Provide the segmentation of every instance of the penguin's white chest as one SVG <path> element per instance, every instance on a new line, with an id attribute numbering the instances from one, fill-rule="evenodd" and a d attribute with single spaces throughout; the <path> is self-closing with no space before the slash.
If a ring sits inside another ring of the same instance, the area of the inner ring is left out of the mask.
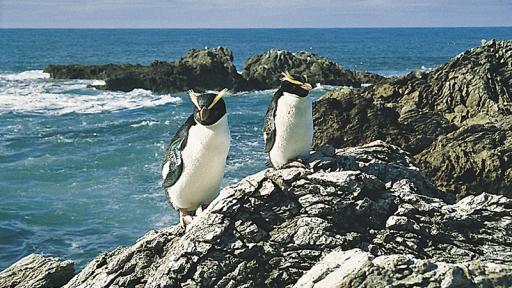
<path id="1" fill-rule="evenodd" d="M 300 97 L 285 92 L 279 99 L 277 104 L 277 108 L 275 116 L 275 126 L 276 132 L 274 144 L 270 152 L 270 158 L 273 165 L 278 168 L 281 167 L 290 161 L 299 157 L 307 157 L 311 150 L 313 135 L 312 102 L 309 97 Z"/>
<path id="2" fill-rule="evenodd" d="M 174 185 L 168 188 L 167 192 L 171 201 L 175 208 L 185 208 L 189 210 L 195 210 L 199 205 L 210 203 L 219 193 L 221 182 L 223 177 L 230 144 L 230 135 L 227 118 L 227 114 L 215 124 L 210 126 L 204 126 L 200 124 L 196 124 L 190 128 L 186 146 L 182 152 L 183 166 L 182 174 Z"/>

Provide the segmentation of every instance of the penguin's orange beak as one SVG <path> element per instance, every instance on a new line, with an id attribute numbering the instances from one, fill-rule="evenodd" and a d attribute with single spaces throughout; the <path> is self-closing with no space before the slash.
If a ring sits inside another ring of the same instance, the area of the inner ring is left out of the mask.
<path id="1" fill-rule="evenodd" d="M 208 118 L 209 114 L 210 111 L 205 107 L 202 107 L 199 113 L 200 119 L 201 121 L 205 121 Z"/>

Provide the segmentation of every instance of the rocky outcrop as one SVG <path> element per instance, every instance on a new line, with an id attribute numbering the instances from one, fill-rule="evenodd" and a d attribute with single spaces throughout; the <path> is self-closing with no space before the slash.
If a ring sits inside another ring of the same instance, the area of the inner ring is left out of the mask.
<path id="1" fill-rule="evenodd" d="M 462 127 L 458 130 L 438 138 L 432 145 L 417 156 L 424 170 L 428 172 L 443 190 L 457 193 L 461 197 L 471 194 L 479 194 L 483 192 L 501 194 L 511 196 L 512 186 L 512 121 L 504 121 L 497 124 L 471 125 Z"/>
<path id="2" fill-rule="evenodd" d="M 358 249 L 346 251 L 333 251 L 327 255 L 300 279 L 294 287 L 299 288 L 336 288 L 379 287 L 485 287 L 512 287 L 512 269 L 510 265 L 491 264 L 477 260 L 454 264 L 429 260 L 418 259 L 411 255 L 404 255 L 400 254 L 375 257 L 369 253 Z"/>
<path id="3" fill-rule="evenodd" d="M 159 93 L 166 93 L 184 91 L 189 89 L 204 90 L 219 90 L 225 88 L 235 91 L 241 91 L 277 88 L 280 84 L 281 72 L 288 70 L 293 73 L 304 74 L 308 76 L 308 81 L 314 84 L 339 85 L 359 87 L 361 83 L 376 83 L 386 78 L 369 72 L 352 72 L 344 69 L 339 65 L 321 56 L 305 52 L 292 53 L 285 51 L 271 50 L 263 54 L 251 57 L 246 61 L 243 76 L 238 73 L 233 63 L 233 56 L 231 50 L 221 47 L 210 49 L 192 49 L 182 58 L 173 62 L 156 61 L 147 66 L 124 64 L 86 65 L 71 64 L 67 65 L 49 65 L 43 70 L 55 79 L 97 79 L 106 81 L 106 85 L 95 87 L 109 90 L 128 91 L 138 88 L 149 90 Z"/>
<path id="4" fill-rule="evenodd" d="M 58 79 L 91 79 L 104 80 L 110 77 L 110 75 L 116 75 L 124 73 L 126 71 L 139 71 L 141 74 L 147 70 L 147 66 L 140 65 L 122 64 L 89 65 L 71 64 L 49 64 L 44 70 L 44 72 L 49 73 L 51 78 Z"/>
<path id="5" fill-rule="evenodd" d="M 488 281 L 510 281 L 510 269 L 496 272 L 499 267 L 512 264 L 512 248 L 509 243 L 512 236 L 512 199 L 502 196 L 487 194 L 467 197 L 453 205 L 444 200 L 447 194 L 437 189 L 428 178 L 414 166 L 414 160 L 405 152 L 396 147 L 378 141 L 364 146 L 336 150 L 326 147 L 315 152 L 307 166 L 296 161 L 281 170 L 269 169 L 248 177 L 237 184 L 223 189 L 220 196 L 185 230 L 178 226 L 150 232 L 131 246 L 100 255 L 92 261 L 64 287 L 289 287 L 303 283 L 315 270 L 314 266 L 330 252 L 360 249 L 367 259 L 363 264 L 374 272 L 369 280 L 361 279 L 363 266 L 351 269 L 341 280 L 356 283 L 360 281 L 374 281 L 365 283 L 386 283 L 409 273 L 425 272 L 423 286 L 438 281 L 440 276 L 466 271 L 463 276 L 478 286 L 485 287 L 486 278 L 478 278 L 491 271 L 497 278 Z M 409 262 L 402 263 L 405 256 L 392 255 L 408 255 Z M 329 270 L 348 266 L 342 263 Z"/>
<path id="6" fill-rule="evenodd" d="M 74 275 L 74 265 L 72 261 L 62 261 L 56 258 L 44 256 L 36 254 L 31 254 L 18 261 L 0 273 L 0 287 L 7 288 L 54 288 L 61 287 L 69 281 Z"/>
<path id="7" fill-rule="evenodd" d="M 382 76 L 366 72 L 360 72 L 357 74 L 343 68 L 338 64 L 322 56 L 302 51 L 294 53 L 281 50 L 273 49 L 261 54 L 255 55 L 246 60 L 243 71 L 243 76 L 249 83 L 250 88 L 261 90 L 275 88 L 279 87 L 280 83 L 279 76 L 281 72 L 288 71 L 292 74 L 301 75 L 305 75 L 308 82 L 313 84 L 320 83 L 326 85 L 361 87 L 361 80 L 366 81 L 362 83 L 373 83 L 381 80 Z"/>
<path id="8" fill-rule="evenodd" d="M 109 90 L 130 91 L 137 88 L 149 90 L 159 93 L 165 93 L 183 91 L 190 89 L 203 90 L 219 90 L 225 88 L 236 91 L 247 89 L 245 81 L 237 71 L 233 63 L 233 56 L 231 50 L 221 47 L 209 49 L 192 49 L 182 58 L 173 62 L 156 61 L 148 66 L 138 65 L 113 64 L 103 65 L 49 65 L 45 70 L 52 78 L 61 79 L 96 79 L 105 80 L 106 85 L 100 88 Z"/>
<path id="9" fill-rule="evenodd" d="M 377 140 L 381 140 L 399 146 L 413 154 L 421 152 L 440 136 L 456 130 L 457 126 L 449 121 L 437 112 L 413 108 L 397 112 L 395 105 L 383 102 L 381 100 L 368 97 L 361 97 L 360 90 L 348 89 L 342 89 L 330 92 L 314 103 L 314 113 L 313 118 L 315 125 L 314 140 L 316 148 L 326 145 L 331 145 L 337 147 L 349 147 Z"/>
<path id="10" fill-rule="evenodd" d="M 376 140 L 382 140 L 398 146 L 415 155 L 422 168 L 432 177 L 436 184 L 444 190 L 458 194 L 459 199 L 466 195 L 484 192 L 496 194 L 510 194 L 510 152 L 512 148 L 510 138 L 512 94 L 512 41 L 486 41 L 480 47 L 468 50 L 447 63 L 429 72 L 414 72 L 406 76 L 382 81 L 365 89 L 338 90 L 328 93 L 314 104 L 315 146 L 320 147 L 326 144 L 339 148 L 363 144 Z"/>

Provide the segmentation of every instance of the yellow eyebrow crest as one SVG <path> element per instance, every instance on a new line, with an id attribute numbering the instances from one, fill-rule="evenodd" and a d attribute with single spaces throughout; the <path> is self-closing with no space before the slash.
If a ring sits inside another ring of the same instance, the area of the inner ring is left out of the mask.
<path id="1" fill-rule="evenodd" d="M 188 94 L 191 99 L 191 100 L 195 106 L 199 109 L 200 109 L 197 98 L 198 96 L 197 92 L 196 94 L 191 88 L 189 91 L 188 89 Z"/>
<path id="2" fill-rule="evenodd" d="M 225 94 L 228 90 L 229 89 L 225 88 L 219 92 L 214 99 L 210 105 L 209 105 L 208 109 L 210 109 L 215 106 L 215 105 Z"/>
<path id="3" fill-rule="evenodd" d="M 299 81 L 294 79 L 292 75 L 287 71 L 286 71 L 282 73 L 283 77 L 283 78 L 280 79 L 283 81 L 287 81 L 293 84 L 300 85 L 301 85 L 305 84 Z"/>

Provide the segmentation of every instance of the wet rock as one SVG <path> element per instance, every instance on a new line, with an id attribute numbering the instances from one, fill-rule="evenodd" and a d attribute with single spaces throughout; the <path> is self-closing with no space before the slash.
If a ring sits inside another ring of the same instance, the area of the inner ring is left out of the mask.
<path id="1" fill-rule="evenodd" d="M 248 80 L 250 87 L 257 90 L 276 88 L 280 86 L 280 74 L 284 71 L 288 71 L 292 74 L 301 75 L 305 75 L 308 82 L 314 84 L 345 86 L 360 87 L 361 83 L 375 83 L 382 80 L 385 77 L 367 72 L 352 72 L 343 68 L 338 64 L 322 56 L 315 54 L 302 51 L 293 53 L 281 50 L 273 49 L 261 54 L 252 56 L 246 60 L 243 71 L 243 77 Z"/>
<path id="2" fill-rule="evenodd" d="M 0 273 L 0 287 L 11 288 L 54 288 L 61 287 L 69 281 L 74 275 L 74 265 L 72 261 L 62 261 L 56 258 L 35 254 L 31 254 L 18 261 Z"/>
<path id="3" fill-rule="evenodd" d="M 335 288 L 378 287 L 504 287 L 512 287 L 512 267 L 508 265 L 493 264 L 488 262 L 476 260 L 459 263 L 449 263 L 434 261 L 430 259 L 418 259 L 411 255 L 396 254 L 376 257 L 359 249 L 355 249 L 347 251 L 334 251 L 328 254 L 299 280 L 294 287 L 299 288 Z"/>
<path id="4" fill-rule="evenodd" d="M 336 150 L 327 147 L 312 155 L 310 164 L 292 163 L 280 170 L 268 169 L 248 177 L 237 184 L 223 189 L 219 197 L 186 230 L 176 227 L 150 232 L 131 246 L 100 255 L 71 280 L 66 287 L 291 287 L 329 252 L 357 248 L 372 254 L 361 256 L 370 265 L 377 265 L 373 257 L 404 254 L 433 263 L 444 262 L 453 269 L 470 260 L 479 261 L 485 265 L 467 266 L 466 270 L 479 276 L 489 269 L 512 264 L 512 249 L 509 244 L 512 237 L 512 200 L 504 196 L 485 194 L 470 196 L 453 205 L 442 199 L 447 194 L 437 189 L 428 178 L 415 165 L 414 159 L 397 147 L 378 141 L 367 145 Z M 375 271 L 385 271 L 390 280 L 400 278 L 394 269 L 378 266 Z M 345 277 L 356 277 L 359 267 Z M 424 267 L 412 261 L 412 270 Z M 437 277 L 425 278 L 436 283 Z M 449 272 L 432 272 L 443 276 Z"/>

